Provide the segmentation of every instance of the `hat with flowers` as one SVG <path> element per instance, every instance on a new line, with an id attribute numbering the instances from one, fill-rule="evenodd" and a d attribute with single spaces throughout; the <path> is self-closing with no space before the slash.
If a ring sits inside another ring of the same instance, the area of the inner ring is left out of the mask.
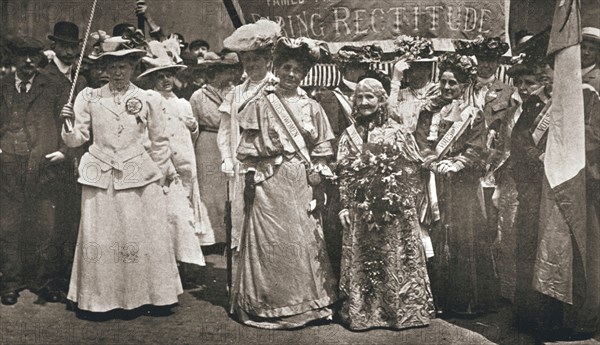
<path id="1" fill-rule="evenodd" d="M 484 37 L 480 35 L 474 40 L 457 40 L 453 41 L 457 53 L 464 55 L 470 55 L 478 57 L 489 57 L 496 58 L 502 56 L 508 51 L 509 47 L 508 43 L 502 41 L 500 37 Z"/>

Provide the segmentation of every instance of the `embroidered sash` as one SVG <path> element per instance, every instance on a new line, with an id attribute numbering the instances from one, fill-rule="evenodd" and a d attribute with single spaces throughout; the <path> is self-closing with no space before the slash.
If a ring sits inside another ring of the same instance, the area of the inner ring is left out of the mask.
<path id="1" fill-rule="evenodd" d="M 549 100 L 536 119 L 537 124 L 534 130 L 531 135 L 537 146 L 541 139 L 548 129 L 550 124 L 550 111 L 552 103 L 553 101 Z"/>
<path id="2" fill-rule="evenodd" d="M 473 119 L 473 115 L 469 113 L 467 119 L 462 121 L 458 121 L 454 122 L 450 129 L 449 129 L 438 143 L 435 149 L 436 154 L 438 159 L 444 156 L 455 141 L 463 134 L 466 129 L 471 123 Z M 468 107 L 465 112 L 469 110 Z M 460 115 L 463 117 L 464 113 Z"/>
<path id="3" fill-rule="evenodd" d="M 360 136 L 354 124 L 352 124 L 345 130 L 348 137 L 350 143 L 355 151 L 362 152 L 363 140 Z"/>
<path id="4" fill-rule="evenodd" d="M 269 93 L 266 98 L 273 113 L 285 130 L 285 132 L 299 154 L 302 160 L 306 163 L 308 167 L 311 167 L 311 162 L 309 152 L 304 138 L 293 118 L 290 111 L 275 93 Z"/>

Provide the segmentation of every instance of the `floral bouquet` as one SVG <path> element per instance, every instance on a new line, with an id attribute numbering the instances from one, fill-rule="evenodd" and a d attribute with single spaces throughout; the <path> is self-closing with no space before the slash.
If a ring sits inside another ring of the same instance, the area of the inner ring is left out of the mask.
<path id="1" fill-rule="evenodd" d="M 356 234 L 364 264 L 362 271 L 365 278 L 360 286 L 365 298 L 373 297 L 378 287 L 387 280 L 386 262 L 388 261 L 385 248 L 391 245 L 390 239 L 396 237 L 400 233 L 404 264 L 409 266 L 414 264 L 409 258 L 414 257 L 419 249 L 414 240 L 413 231 L 417 220 L 416 197 L 420 191 L 419 163 L 406 158 L 405 154 L 396 145 L 382 144 L 365 144 L 363 152 L 342 160 L 338 166 L 338 173 L 341 180 L 340 192 L 347 205 L 355 210 Z"/>
<path id="2" fill-rule="evenodd" d="M 361 217 L 364 222 L 372 224 L 372 230 L 381 230 L 381 228 L 393 223 L 397 217 L 416 217 L 414 198 L 419 191 L 418 177 L 416 177 L 419 167 L 418 163 L 408 160 L 396 145 L 385 144 L 365 144 L 363 152 L 354 156 L 350 156 L 340 162 L 338 166 L 340 179 L 343 179 L 347 198 L 353 202 L 361 212 Z"/>

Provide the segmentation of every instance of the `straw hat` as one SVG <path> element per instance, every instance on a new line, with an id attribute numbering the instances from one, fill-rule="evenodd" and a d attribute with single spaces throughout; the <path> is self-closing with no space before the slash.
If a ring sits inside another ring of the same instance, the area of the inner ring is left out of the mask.
<path id="1" fill-rule="evenodd" d="M 592 41 L 596 43 L 600 43 L 600 30 L 599 28 L 591 27 L 585 27 L 583 28 L 582 29 L 582 36 L 584 40 L 587 40 Z"/>
<path id="2" fill-rule="evenodd" d="M 233 34 L 226 38 L 223 42 L 224 48 L 234 52 L 240 52 L 270 49 L 281 34 L 281 27 L 275 22 L 265 19 L 261 19 L 254 23 L 244 25 L 235 30 Z"/>
<path id="3" fill-rule="evenodd" d="M 142 58 L 142 63 L 149 67 L 149 68 L 139 75 L 138 79 L 147 76 L 152 73 L 163 70 L 171 69 L 180 70 L 187 68 L 187 66 L 182 64 L 182 60 L 179 55 L 180 53 L 180 43 L 177 38 L 174 36 L 162 42 L 154 41 L 149 42 L 148 45 L 150 49 L 150 54 L 153 56 L 147 56 Z"/>

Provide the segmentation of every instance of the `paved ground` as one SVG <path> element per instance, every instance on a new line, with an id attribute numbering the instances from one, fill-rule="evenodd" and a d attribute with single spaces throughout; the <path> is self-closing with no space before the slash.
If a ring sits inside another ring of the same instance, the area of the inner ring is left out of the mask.
<path id="1" fill-rule="evenodd" d="M 242 326 L 229 318 L 225 310 L 226 300 L 224 258 L 213 255 L 207 257 L 207 265 L 198 272 L 197 288 L 187 290 L 180 298 L 180 302 L 173 315 L 166 317 L 140 316 L 131 320 L 113 319 L 101 322 L 96 322 L 79 319 L 62 304 L 36 304 L 36 296 L 25 291 L 15 306 L 0 306 L 0 344 L 162 344 L 335 344 L 481 344 L 534 344 L 531 336 L 520 334 L 510 328 L 510 310 L 506 307 L 499 313 L 473 320 L 433 320 L 429 327 L 399 331 L 383 330 L 373 330 L 362 332 L 352 332 L 337 324 L 320 325 L 292 331 L 271 331 Z"/>

